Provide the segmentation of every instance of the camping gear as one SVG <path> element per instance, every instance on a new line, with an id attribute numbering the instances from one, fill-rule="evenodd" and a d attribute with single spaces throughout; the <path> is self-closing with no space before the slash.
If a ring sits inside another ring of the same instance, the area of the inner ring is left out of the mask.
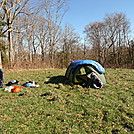
<path id="1" fill-rule="evenodd" d="M 17 85 L 19 84 L 19 81 L 17 80 L 13 80 L 9 81 L 6 85 L 6 86 Z"/>
<path id="2" fill-rule="evenodd" d="M 12 86 L 8 86 L 10 87 L 6 87 L 4 91 L 7 92 L 11 92 L 11 90 L 15 87 Z"/>
<path id="3" fill-rule="evenodd" d="M 34 81 L 28 81 L 22 85 L 25 87 L 38 87 L 40 86 L 36 84 L 38 83 Z"/>
<path id="4" fill-rule="evenodd" d="M 13 92 L 11 93 L 19 92 L 23 90 L 24 86 L 21 87 L 17 86 L 8 86 L 10 87 L 6 87 L 4 91 L 7 92 Z"/>
<path id="5" fill-rule="evenodd" d="M 105 75 L 104 77 L 105 70 L 98 62 L 91 60 L 77 60 L 72 62 L 71 62 L 66 71 L 66 74 L 65 75 L 67 79 L 71 82 L 75 84 L 79 84 L 85 87 L 90 88 L 101 88 L 106 85 Z"/>
<path id="6" fill-rule="evenodd" d="M 15 85 L 13 89 L 11 89 L 12 94 L 13 93 L 20 92 L 22 89 L 23 91 L 24 86 L 20 87 L 16 86 Z"/>
<path id="7" fill-rule="evenodd" d="M 4 86 L 4 72 L 1 68 L 0 70 L 0 88 L 3 88 Z"/>

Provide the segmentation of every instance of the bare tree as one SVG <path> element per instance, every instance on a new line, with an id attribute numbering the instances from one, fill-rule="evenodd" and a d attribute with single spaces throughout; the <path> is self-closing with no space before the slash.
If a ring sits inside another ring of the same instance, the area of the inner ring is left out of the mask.
<path id="1" fill-rule="evenodd" d="M 60 42 L 61 45 L 59 49 L 60 51 L 57 52 L 58 56 L 57 58 L 60 63 L 62 68 L 67 67 L 70 62 L 77 59 L 81 59 L 82 52 L 80 44 L 80 39 L 79 35 L 75 33 L 75 30 L 72 25 L 68 24 L 66 25 L 65 26 L 65 27 L 63 31 L 63 35 Z"/>
<path id="2" fill-rule="evenodd" d="M 107 43 L 108 49 L 112 49 L 112 51 L 114 63 L 114 65 L 115 63 L 118 67 L 120 63 L 121 65 L 121 60 L 122 60 L 121 56 L 122 50 L 121 50 L 123 46 L 127 46 L 128 44 L 128 35 L 130 31 L 130 23 L 127 19 L 125 15 L 121 13 L 114 13 L 116 14 L 111 14 L 106 16 L 105 20 L 105 24 L 107 25 L 106 31 L 107 37 Z"/>
<path id="3" fill-rule="evenodd" d="M 45 12 L 45 17 L 47 24 L 48 39 L 46 40 L 48 40 L 49 48 L 49 52 L 50 62 L 53 67 L 54 58 L 54 54 L 55 50 L 54 52 L 55 47 L 60 39 L 61 35 L 61 24 L 64 16 L 67 10 L 66 5 L 65 7 L 66 1 L 67 0 L 42 0 L 43 2 L 42 6 L 43 8 L 44 14 Z"/>
<path id="4" fill-rule="evenodd" d="M 7 37 L 8 35 L 9 49 L 9 58 L 10 64 L 12 67 L 13 57 L 14 57 L 13 50 L 12 34 L 12 33 L 14 29 L 13 30 L 13 25 L 14 21 L 16 18 L 20 13 L 24 13 L 23 10 L 28 2 L 30 0 L 1 0 L 1 7 L 0 9 L 3 16 L 2 15 L 2 19 L 6 22 L 6 26 L 7 26 L 4 32 L 3 30 L 3 34 L 4 33 L 8 32 Z"/>
<path id="5" fill-rule="evenodd" d="M 107 64 L 112 63 L 113 65 L 120 66 L 123 62 L 122 57 L 124 48 L 123 50 L 124 45 L 125 46 L 128 46 L 128 42 L 129 30 L 129 21 L 127 20 L 125 15 L 121 13 L 117 13 L 113 14 L 110 14 L 105 17 L 103 22 L 97 22 L 91 23 L 85 27 L 85 30 L 86 36 L 89 40 L 91 45 L 92 45 L 92 49 L 94 52 L 94 56 L 97 61 L 103 64 Z"/>
<path id="6" fill-rule="evenodd" d="M 90 44 L 92 45 L 92 49 L 94 52 L 94 59 L 101 63 L 102 61 L 102 56 L 103 46 L 104 48 L 103 43 L 104 45 L 103 40 L 104 42 L 103 38 L 104 30 L 103 32 L 104 28 L 104 22 L 96 22 L 92 23 L 88 25 L 85 27 L 85 31 L 84 32 L 86 33 L 86 37 L 89 38 Z"/>
<path id="7" fill-rule="evenodd" d="M 47 29 L 47 25 L 46 20 L 44 17 L 40 16 L 38 16 L 38 22 L 35 29 L 35 35 L 38 41 L 41 51 L 41 60 L 43 64 L 46 60 L 47 59 L 45 59 L 48 47 L 47 38 L 48 40 L 47 36 L 48 37 Z"/>

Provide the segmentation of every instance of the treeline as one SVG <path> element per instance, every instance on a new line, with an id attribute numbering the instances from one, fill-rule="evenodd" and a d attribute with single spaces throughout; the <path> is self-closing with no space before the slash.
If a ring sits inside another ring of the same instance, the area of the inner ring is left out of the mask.
<path id="1" fill-rule="evenodd" d="M 40 0 L 34 4 L 29 0 L 1 0 L 0 7 L 0 19 L 1 17 L 0 26 L 0 47 L 2 62 L 4 68 L 46 68 L 48 67 L 63 68 L 67 67 L 70 62 L 74 60 L 83 59 L 91 59 L 97 61 L 106 67 L 126 67 L 133 68 L 134 64 L 134 42 L 131 36 L 131 32 L 130 23 L 127 19 L 125 15 L 121 13 L 109 14 L 104 18 L 103 22 L 94 22 L 87 25 L 83 30 L 85 34 L 85 38 L 83 40 L 75 31 L 75 30 L 71 24 L 66 24 L 63 28 L 62 25 L 63 20 L 68 10 L 67 0 Z"/>
<path id="2" fill-rule="evenodd" d="M 114 13 L 116 14 L 112 14 L 106 15 L 106 16 L 102 22 L 95 22 L 88 24 L 85 28 L 85 30 L 86 38 L 88 42 L 92 47 L 92 56 L 98 61 L 104 65 L 108 67 L 128 67 L 133 68 L 134 66 L 134 42 L 132 39 L 131 34 L 130 23 L 129 21 L 124 14 L 120 13 Z"/>

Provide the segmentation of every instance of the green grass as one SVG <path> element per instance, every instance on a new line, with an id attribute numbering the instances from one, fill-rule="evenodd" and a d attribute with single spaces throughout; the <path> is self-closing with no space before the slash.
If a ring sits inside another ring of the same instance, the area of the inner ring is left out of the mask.
<path id="1" fill-rule="evenodd" d="M 5 73 L 5 82 L 16 79 L 19 80 L 21 85 L 29 80 L 34 80 L 39 83 L 40 87 L 34 88 L 26 88 L 22 91 L 17 93 L 10 93 L 4 92 L 4 87 L 0 92 L 0 134 L 19 134 L 23 133 L 27 134 L 31 134 L 35 133 L 40 134 L 78 134 L 119 134 L 134 133 L 134 70 L 124 69 L 107 69 L 105 74 L 107 82 L 107 86 L 101 89 L 91 89 L 83 88 L 78 85 L 71 86 L 67 85 L 63 85 L 64 79 L 65 69 L 53 69 L 49 70 L 37 70 L 31 71 L 11 72 Z"/>

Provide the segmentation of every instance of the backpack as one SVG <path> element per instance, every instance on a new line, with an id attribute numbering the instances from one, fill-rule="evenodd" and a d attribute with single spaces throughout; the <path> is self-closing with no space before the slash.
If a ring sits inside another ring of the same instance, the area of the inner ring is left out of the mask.
<path id="1" fill-rule="evenodd" d="M 3 88 L 4 86 L 4 72 L 1 68 L 0 70 L 0 88 Z"/>

